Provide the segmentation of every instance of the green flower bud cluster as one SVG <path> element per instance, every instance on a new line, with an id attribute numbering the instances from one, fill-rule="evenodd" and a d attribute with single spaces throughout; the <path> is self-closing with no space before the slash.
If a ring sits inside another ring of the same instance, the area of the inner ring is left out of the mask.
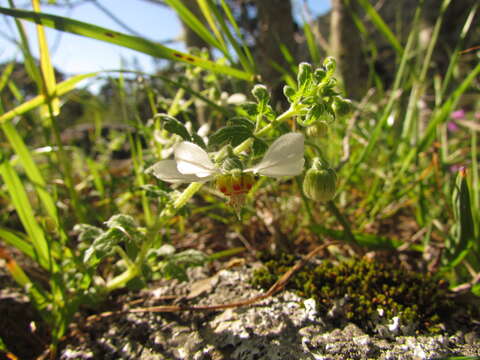
<path id="1" fill-rule="evenodd" d="M 352 107 L 350 101 L 341 97 L 339 93 L 336 89 L 337 82 L 334 76 L 336 67 L 336 63 L 333 58 L 329 57 L 325 59 L 322 67 L 314 70 L 309 63 L 304 62 L 299 65 L 297 77 L 297 87 L 285 86 L 283 92 L 290 104 L 290 109 L 286 112 L 291 116 L 296 115 L 298 123 L 302 126 L 307 127 L 311 126 L 319 122 L 331 123 L 338 117 L 344 117 L 350 112 Z"/>
<path id="2" fill-rule="evenodd" d="M 312 167 L 306 172 L 303 184 L 303 191 L 307 197 L 315 201 L 329 201 L 335 196 L 337 179 L 335 171 L 322 163 L 322 162 L 319 158 L 315 158 L 313 161 Z"/>

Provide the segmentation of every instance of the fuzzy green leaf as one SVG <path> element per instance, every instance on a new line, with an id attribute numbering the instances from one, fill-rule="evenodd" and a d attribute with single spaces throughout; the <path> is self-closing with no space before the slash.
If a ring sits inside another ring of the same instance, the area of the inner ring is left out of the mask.
<path id="1" fill-rule="evenodd" d="M 189 267 L 200 266 L 204 264 L 209 259 L 206 255 L 201 252 L 196 250 L 190 249 L 167 257 L 167 259 L 163 262 L 162 267 L 162 272 L 165 278 L 170 279 L 174 278 L 183 281 L 187 281 L 188 277 L 186 271 Z"/>
<path id="2" fill-rule="evenodd" d="M 234 125 L 230 126 L 221 128 L 211 135 L 209 139 L 209 145 L 214 146 L 221 145 L 225 143 L 229 143 L 233 146 L 236 146 L 241 143 L 245 140 L 253 135 L 252 129 L 248 127 L 240 125 Z"/>
<path id="3" fill-rule="evenodd" d="M 174 118 L 165 114 L 164 114 L 160 116 L 162 124 L 164 129 L 173 134 L 179 135 L 183 139 L 186 141 L 191 141 L 191 137 L 188 131 L 184 125 L 181 122 Z"/>
<path id="4" fill-rule="evenodd" d="M 255 127 L 255 123 L 250 120 L 246 118 L 242 117 L 235 117 L 233 118 L 232 118 L 227 121 L 227 125 L 235 126 L 235 125 L 247 127 L 253 131 Z"/>

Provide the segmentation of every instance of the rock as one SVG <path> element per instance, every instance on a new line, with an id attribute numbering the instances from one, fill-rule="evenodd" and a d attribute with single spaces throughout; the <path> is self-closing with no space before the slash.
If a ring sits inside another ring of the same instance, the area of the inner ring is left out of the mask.
<path id="1" fill-rule="evenodd" d="M 334 328 L 335 319 L 319 317 L 314 299 L 302 299 L 292 292 L 285 291 L 251 306 L 234 308 L 210 313 L 193 312 L 171 313 L 130 313 L 126 316 L 101 318 L 85 328 L 89 336 L 68 339 L 61 354 L 61 359 L 103 359 L 183 359 L 206 360 L 252 360 L 369 359 L 394 360 L 419 359 L 428 359 L 453 355 L 480 355 L 480 342 L 477 329 L 465 335 L 465 343 L 459 340 L 460 333 L 451 328 L 451 336 L 445 334 L 433 336 L 390 336 L 386 338 L 372 334 L 367 334 L 355 324 L 348 323 L 340 328 Z M 252 273 L 251 268 L 244 267 L 239 269 L 220 271 L 216 276 L 213 287 L 209 286 L 196 297 L 188 300 L 188 304 L 212 305 L 252 298 L 261 292 L 250 285 L 248 281 Z M 184 296 L 190 294 L 189 287 L 201 280 L 210 278 L 209 274 L 196 270 L 190 272 L 191 280 L 187 283 L 172 281 L 143 293 L 155 300 L 151 294 L 180 294 Z"/>

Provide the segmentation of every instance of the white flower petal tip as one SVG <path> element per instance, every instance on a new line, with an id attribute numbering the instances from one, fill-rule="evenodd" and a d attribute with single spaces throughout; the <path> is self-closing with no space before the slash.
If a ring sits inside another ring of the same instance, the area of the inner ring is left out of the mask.
<path id="1" fill-rule="evenodd" d="M 303 171 L 304 161 L 304 136 L 300 133 L 288 133 L 275 140 L 267 151 L 260 163 L 250 169 L 245 170 L 262 175 L 271 177 L 294 176 L 298 175 Z"/>
<path id="2" fill-rule="evenodd" d="M 231 95 L 227 98 L 227 104 L 234 105 L 239 105 L 244 103 L 247 101 L 247 97 L 244 94 L 240 93 L 236 93 Z"/>
<path id="3" fill-rule="evenodd" d="M 152 174 L 159 179 L 166 182 L 175 183 L 203 182 L 210 180 L 211 177 L 205 178 L 201 178 L 195 175 L 189 174 L 183 174 L 178 171 L 176 161 L 172 160 L 163 160 L 156 163 L 150 167 L 145 171 L 148 174 Z"/>
<path id="4" fill-rule="evenodd" d="M 206 152 L 202 148 L 195 144 L 190 142 L 183 142 L 175 147 L 174 153 L 178 171 L 182 174 L 187 175 L 195 175 L 200 178 L 205 178 L 210 177 L 219 172 L 218 171 Z"/>

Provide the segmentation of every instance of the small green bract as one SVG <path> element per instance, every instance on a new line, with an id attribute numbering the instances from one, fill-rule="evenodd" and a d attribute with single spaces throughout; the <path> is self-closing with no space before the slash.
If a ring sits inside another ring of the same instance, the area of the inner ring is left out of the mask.
<path id="1" fill-rule="evenodd" d="M 315 299 L 319 312 L 319 316 L 324 316 L 330 311 L 336 301 L 343 299 L 344 303 L 341 307 L 341 315 L 333 320 L 353 322 L 369 333 L 374 333 L 379 320 L 379 312 L 384 314 L 381 318 L 387 321 L 398 315 L 402 324 L 415 324 L 414 328 L 420 331 L 432 333 L 440 331 L 440 322 L 446 320 L 446 316 L 454 312 L 453 303 L 447 296 L 447 288 L 429 275 L 405 270 L 391 263 L 381 263 L 364 259 L 335 263 L 327 260 L 318 265 L 307 265 L 289 280 L 286 289 L 294 292 L 301 297 Z M 265 266 L 255 272 L 252 281 L 253 285 L 267 289 L 277 281 L 279 277 L 289 270 L 296 260 L 294 256 L 289 254 L 282 254 L 273 258 L 263 259 Z"/>

